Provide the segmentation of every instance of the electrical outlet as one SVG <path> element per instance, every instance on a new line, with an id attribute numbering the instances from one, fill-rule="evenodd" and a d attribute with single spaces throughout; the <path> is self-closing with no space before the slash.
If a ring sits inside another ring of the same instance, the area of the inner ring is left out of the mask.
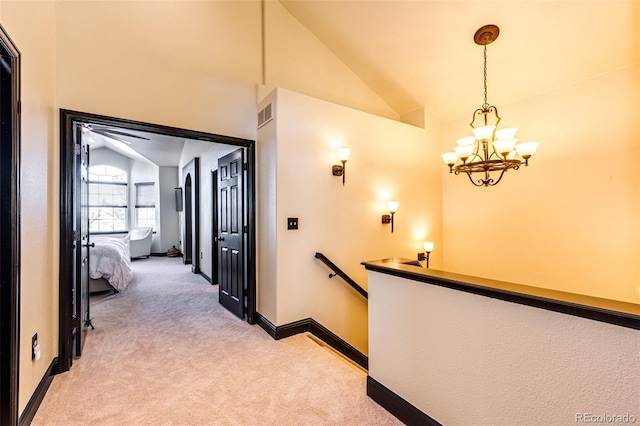
<path id="1" fill-rule="evenodd" d="M 297 230 L 298 228 L 298 218 L 288 218 L 288 230 Z"/>
<path id="2" fill-rule="evenodd" d="M 204 253 L 200 252 L 200 259 L 203 259 L 203 254 Z"/>

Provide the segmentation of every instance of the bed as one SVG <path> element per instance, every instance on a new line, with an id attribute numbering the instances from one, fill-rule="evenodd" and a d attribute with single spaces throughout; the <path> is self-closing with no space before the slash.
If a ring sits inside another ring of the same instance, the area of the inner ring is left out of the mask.
<path id="1" fill-rule="evenodd" d="M 124 291 L 132 280 L 133 276 L 130 260 L 129 243 L 129 235 L 122 238 L 110 237 L 92 236 L 91 240 L 96 246 L 90 249 L 89 273 L 90 277 L 89 289 L 91 293 L 109 290 Z"/>

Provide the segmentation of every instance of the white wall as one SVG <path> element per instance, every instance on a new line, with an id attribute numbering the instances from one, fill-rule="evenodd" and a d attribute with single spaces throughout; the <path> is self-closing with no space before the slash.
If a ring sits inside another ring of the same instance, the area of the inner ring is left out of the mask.
<path id="1" fill-rule="evenodd" d="M 538 140 L 542 143 L 528 166 L 507 173 L 498 186 L 491 188 L 474 188 L 466 177 L 450 175 L 442 164 L 443 188 L 444 269 L 453 272 L 636 303 L 640 301 L 640 137 L 640 67 L 636 65 L 512 104 L 499 106 L 504 127 L 519 127 L 520 140 Z M 468 119 L 444 125 L 441 151 L 450 150 L 456 139 L 468 133 Z"/>
<path id="2" fill-rule="evenodd" d="M 90 149 L 90 166 L 99 165 L 108 165 L 116 167 L 126 172 L 130 180 L 131 175 L 132 161 L 129 157 L 123 155 L 108 148 L 102 147 L 100 148 Z"/>
<path id="3" fill-rule="evenodd" d="M 144 182 L 154 182 L 158 188 L 158 166 L 147 162 L 135 160 L 123 155 L 108 148 L 97 148 L 90 151 L 90 163 L 92 166 L 97 165 L 110 165 L 119 168 L 128 173 L 128 188 L 129 192 L 128 201 L 129 206 L 127 214 L 128 228 L 135 227 L 136 222 L 135 201 L 135 183 Z M 159 230 L 156 229 L 156 233 L 153 238 L 152 243 L 152 252 L 159 248 Z M 158 213 L 160 209 L 159 201 L 157 201 L 156 214 L 156 228 L 158 224 Z"/>
<path id="4" fill-rule="evenodd" d="M 256 162 L 257 166 L 256 183 L 257 194 L 256 207 L 257 216 L 256 220 L 257 268 L 257 311 L 274 324 L 278 325 L 278 308 L 277 299 L 278 295 L 277 256 L 278 235 L 277 218 L 277 181 L 276 177 L 278 164 L 277 157 L 278 146 L 277 133 L 277 121 L 272 120 L 261 127 L 258 131 L 258 137 L 256 143 Z M 272 91 L 259 105 L 257 110 L 262 110 L 270 103 L 276 108 L 278 91 Z M 274 114 L 279 113 L 273 108 Z"/>
<path id="5" fill-rule="evenodd" d="M 575 420 L 577 413 L 620 415 L 630 414 L 639 419 L 638 404 L 640 397 L 640 331 L 596 321 L 448 289 L 375 272 L 369 272 L 369 324 L 370 336 L 369 375 L 422 411 L 444 425 L 568 425 L 582 423 Z"/>
<path id="6" fill-rule="evenodd" d="M 258 307 L 277 312 L 275 317 L 259 312 L 277 326 L 309 317 L 313 318 L 363 352 L 367 353 L 367 302 L 339 278 L 328 279 L 329 270 L 313 257 L 316 251 L 323 253 L 366 289 L 366 274 L 359 262 L 396 255 L 414 259 L 422 249 L 422 242 L 427 239 L 440 243 L 441 174 L 438 155 L 438 129 L 431 126 L 426 130 L 319 100 L 284 89 L 278 89 L 275 110 L 275 136 L 270 123 L 259 130 L 259 215 L 268 215 L 260 219 L 259 240 L 260 265 L 275 261 L 276 269 L 259 270 L 260 295 L 266 295 L 270 299 L 265 303 L 260 297 Z M 351 156 L 347 164 L 346 185 L 331 173 L 332 165 L 338 163 L 337 149 L 342 146 L 351 148 Z M 395 232 L 391 234 L 390 225 L 381 224 L 381 216 L 386 213 L 386 202 L 390 199 L 398 199 L 400 206 L 396 217 Z M 287 231 L 287 217 L 299 217 L 299 230 Z M 438 266 L 441 260 L 434 252 L 433 265 Z M 267 187 L 274 182 L 276 187 L 274 195 Z M 268 251 L 275 246 L 275 254 Z"/>
<path id="7" fill-rule="evenodd" d="M 180 233 L 179 214 L 176 210 L 175 197 L 175 188 L 179 187 L 178 172 L 178 167 L 159 167 L 158 192 L 160 202 L 157 221 L 158 225 L 159 241 L 158 246 L 152 250 L 157 253 L 165 253 L 174 246 L 179 249 Z"/>
<path id="8" fill-rule="evenodd" d="M 131 165 L 129 203 L 129 224 L 130 229 L 136 226 L 135 191 L 135 184 L 142 182 L 154 182 L 157 196 L 155 212 L 156 216 L 156 223 L 154 227 L 154 234 L 152 238 L 151 252 L 160 252 L 159 218 L 160 204 L 158 186 L 159 188 L 159 168 L 157 165 L 142 161 L 132 160 Z"/>

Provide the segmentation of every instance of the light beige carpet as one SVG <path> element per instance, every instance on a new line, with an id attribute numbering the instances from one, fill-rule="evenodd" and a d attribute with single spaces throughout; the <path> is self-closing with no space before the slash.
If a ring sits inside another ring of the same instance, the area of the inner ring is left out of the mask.
<path id="1" fill-rule="evenodd" d="M 77 359 L 69 372 L 56 376 L 32 423 L 36 425 L 391 425 L 401 423 L 366 396 L 366 374 L 329 350 L 318 345 L 305 334 L 275 341 L 258 326 L 253 326 L 233 316 L 218 304 L 218 287 L 208 284 L 202 277 L 192 274 L 179 258 L 151 258 L 134 262 L 134 281 L 125 292 L 105 297 L 94 298 L 91 309 L 95 329 L 89 332 L 82 357 Z"/>

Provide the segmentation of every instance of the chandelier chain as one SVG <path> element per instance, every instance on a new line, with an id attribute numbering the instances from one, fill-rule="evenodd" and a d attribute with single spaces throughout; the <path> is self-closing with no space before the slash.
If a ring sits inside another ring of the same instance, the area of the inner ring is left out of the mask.
<path id="1" fill-rule="evenodd" d="M 487 98 L 487 48 L 485 44 L 484 46 L 484 101 L 483 108 L 484 108 L 488 107 Z"/>

